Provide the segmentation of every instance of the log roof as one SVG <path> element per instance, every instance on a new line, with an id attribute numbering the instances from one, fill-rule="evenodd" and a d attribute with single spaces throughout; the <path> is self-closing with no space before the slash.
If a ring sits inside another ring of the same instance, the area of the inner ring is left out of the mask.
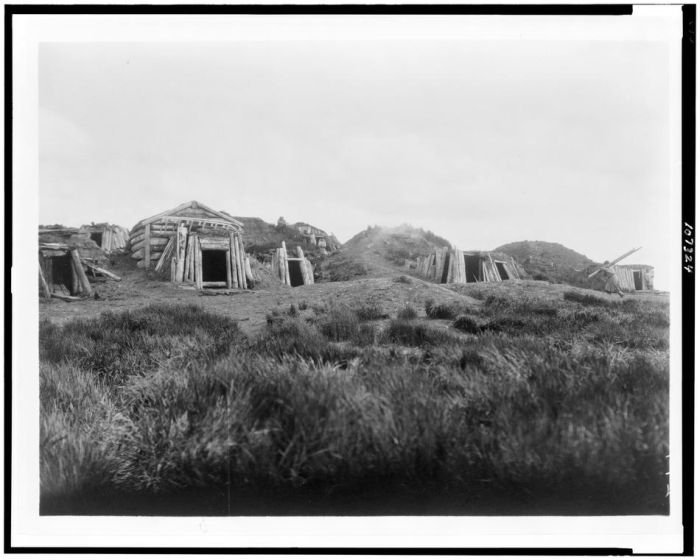
<path id="1" fill-rule="evenodd" d="M 192 217 L 201 218 L 204 214 L 207 218 L 207 221 L 216 222 L 233 225 L 238 229 L 242 229 L 243 224 L 228 214 L 224 212 L 217 211 L 203 204 L 193 200 L 166 211 L 144 219 L 140 221 L 134 226 L 133 230 L 161 220 L 170 221 L 175 221 L 179 218 L 188 218 L 188 211 L 192 211 Z"/>

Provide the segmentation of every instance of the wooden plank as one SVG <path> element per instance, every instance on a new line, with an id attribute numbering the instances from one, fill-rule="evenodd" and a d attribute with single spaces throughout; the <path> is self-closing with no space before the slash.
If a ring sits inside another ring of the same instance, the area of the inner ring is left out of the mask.
<path id="1" fill-rule="evenodd" d="M 239 289 L 245 289 L 245 285 L 244 270 L 243 262 L 241 256 L 240 243 L 240 239 L 238 234 L 234 234 L 234 250 L 233 257 L 236 263 L 236 272 Z"/>
<path id="2" fill-rule="evenodd" d="M 172 236 L 168 237 L 162 236 L 164 237 L 159 236 L 157 237 L 152 235 L 150 239 L 150 245 L 152 249 L 162 248 L 167 245 Z M 145 247 L 145 239 L 133 244 L 131 246 L 132 252 L 137 250 Z"/>
<path id="3" fill-rule="evenodd" d="M 196 284 L 199 290 L 202 288 L 203 277 L 202 262 L 202 256 L 200 244 L 198 235 L 195 240 L 196 248 L 195 254 L 196 276 Z"/>
<path id="4" fill-rule="evenodd" d="M 176 282 L 180 283 L 184 281 L 184 265 L 186 242 L 187 228 L 181 225 L 178 229 L 176 236 L 177 242 L 177 251 L 176 256 L 177 260 L 176 277 Z"/>
<path id="5" fill-rule="evenodd" d="M 75 266 L 75 270 L 77 274 L 79 282 L 81 286 L 83 293 L 88 296 L 92 295 L 93 291 L 80 261 L 80 257 L 78 251 L 74 249 L 70 251 L 73 262 Z"/>
<path id="6" fill-rule="evenodd" d="M 191 253 L 191 241 L 192 237 L 189 233 L 186 240 L 185 257 L 184 280 L 187 281 L 191 279 L 190 270 L 191 272 L 191 263 L 190 259 Z"/>
<path id="7" fill-rule="evenodd" d="M 45 298 L 50 298 L 51 292 L 44 276 L 42 269 L 40 264 L 39 269 L 40 292 Z"/>
<path id="8" fill-rule="evenodd" d="M 238 267 L 237 260 L 235 255 L 236 251 L 235 236 L 235 232 L 229 232 L 229 242 L 231 257 L 230 262 L 232 277 L 232 284 L 233 288 L 239 288 L 240 284 L 239 282 Z"/>
<path id="9" fill-rule="evenodd" d="M 144 255 L 145 269 L 149 269 L 150 267 L 151 254 L 150 237 L 150 223 L 145 225 L 144 250 Z"/>
<path id="10" fill-rule="evenodd" d="M 103 268 L 84 262 L 85 266 L 90 269 L 107 277 L 116 281 L 121 281 L 120 277 Z"/>
<path id="11" fill-rule="evenodd" d="M 227 283 L 228 282 L 214 281 L 211 281 L 207 282 L 202 282 L 202 288 L 220 287 L 223 288 L 225 287 L 228 288 Z"/>
<path id="12" fill-rule="evenodd" d="M 173 239 L 171 238 L 165 248 L 161 256 L 156 265 L 155 269 L 157 272 L 161 272 L 165 263 L 169 257 L 172 251 L 173 243 Z"/>
<path id="13" fill-rule="evenodd" d="M 232 286 L 232 282 L 231 259 L 231 253 L 230 249 L 226 251 L 226 286 L 229 290 Z"/>

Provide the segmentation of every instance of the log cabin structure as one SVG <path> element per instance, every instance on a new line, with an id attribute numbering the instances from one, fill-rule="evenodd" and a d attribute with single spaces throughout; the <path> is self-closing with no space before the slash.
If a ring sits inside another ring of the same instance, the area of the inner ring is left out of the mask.
<path id="1" fill-rule="evenodd" d="M 247 289 L 249 280 L 252 276 L 249 262 L 246 256 L 242 239 L 243 225 L 229 214 L 214 210 L 196 201 L 191 201 L 173 209 L 142 220 L 133 227 L 130 234 L 130 245 L 131 257 L 137 261 L 137 267 L 151 269 L 168 276 L 173 283 L 192 283 L 198 288 L 226 288 Z"/>
<path id="2" fill-rule="evenodd" d="M 502 281 L 523 279 L 527 275 L 520 265 L 510 256 L 503 253 L 476 251 L 462 251 L 458 249 L 444 247 L 425 257 L 419 257 L 417 261 L 417 272 L 427 278 L 438 283 L 498 282 Z"/>
<path id="3" fill-rule="evenodd" d="M 93 224 L 81 226 L 80 230 L 88 233 L 90 237 L 105 253 L 109 254 L 122 252 L 126 250 L 129 242 L 129 230 L 121 226 L 105 223 Z"/>
<path id="4" fill-rule="evenodd" d="M 282 242 L 281 247 L 276 249 L 272 257 L 272 266 L 273 276 L 278 279 L 284 284 L 293 287 L 304 285 L 314 284 L 313 268 L 309 260 L 305 258 L 303 251 L 301 247 L 297 247 L 295 257 L 290 257 L 287 252 L 286 243 Z"/>

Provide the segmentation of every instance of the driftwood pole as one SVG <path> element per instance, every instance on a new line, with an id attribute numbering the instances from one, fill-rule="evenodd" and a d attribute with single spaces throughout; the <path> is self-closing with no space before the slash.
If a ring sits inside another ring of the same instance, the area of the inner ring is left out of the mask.
<path id="1" fill-rule="evenodd" d="M 76 249 L 70 250 L 70 253 L 73 261 L 74 267 L 83 291 L 88 297 L 94 293 L 80 261 L 79 253 Z"/>
<path id="2" fill-rule="evenodd" d="M 232 284 L 234 288 L 239 288 L 238 271 L 238 267 L 237 260 L 235 255 L 236 253 L 235 234 L 230 231 L 229 236 L 230 253 L 231 255 L 230 262 L 232 277 Z"/>
<path id="3" fill-rule="evenodd" d="M 41 291 L 44 296 L 45 297 L 49 298 L 51 297 L 51 293 L 48 284 L 45 279 L 41 266 L 39 266 L 39 278 Z"/>

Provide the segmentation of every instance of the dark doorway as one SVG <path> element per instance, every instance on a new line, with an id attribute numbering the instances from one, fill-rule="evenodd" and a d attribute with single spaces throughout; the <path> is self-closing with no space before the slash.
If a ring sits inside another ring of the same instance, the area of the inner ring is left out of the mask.
<path id="1" fill-rule="evenodd" d="M 90 234 L 90 239 L 92 239 L 100 248 L 102 245 L 103 233 L 101 232 L 94 232 Z"/>
<path id="2" fill-rule="evenodd" d="M 202 282 L 227 282 L 227 273 L 226 250 L 202 250 Z"/>
<path id="3" fill-rule="evenodd" d="M 480 259 L 478 255 L 464 255 L 465 266 L 466 274 L 466 282 L 476 282 L 482 280 L 481 269 L 481 264 Z"/>
<path id="4" fill-rule="evenodd" d="M 447 254 L 445 257 L 441 277 L 441 283 L 447 283 L 449 268 L 451 255 Z"/>
<path id="5" fill-rule="evenodd" d="M 505 280 L 509 279 L 509 276 L 505 268 L 504 263 L 497 261 L 495 261 L 496 266 L 501 279 L 501 280 Z"/>
<path id="6" fill-rule="evenodd" d="M 288 265 L 290 277 L 290 282 L 292 287 L 300 286 L 304 284 L 303 277 L 301 269 L 301 260 L 288 260 Z"/>
<path id="7" fill-rule="evenodd" d="M 75 295 L 74 276 L 72 260 L 70 254 L 65 254 L 67 255 L 52 257 L 50 258 L 51 268 L 51 283 L 55 285 L 64 286 L 67 291 L 72 295 Z"/>
<path id="8" fill-rule="evenodd" d="M 643 290 L 643 285 L 642 272 L 637 270 L 636 269 L 633 273 L 635 290 Z"/>

